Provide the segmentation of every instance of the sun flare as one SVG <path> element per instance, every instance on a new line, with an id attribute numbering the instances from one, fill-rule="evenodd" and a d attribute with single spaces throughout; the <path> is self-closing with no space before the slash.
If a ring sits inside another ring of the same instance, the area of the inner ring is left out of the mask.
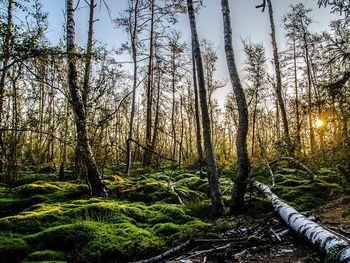
<path id="1" fill-rule="evenodd" d="M 320 119 L 318 117 L 315 122 L 316 127 L 320 128 L 320 127 L 324 126 L 325 123 L 323 123 L 325 122 Z"/>

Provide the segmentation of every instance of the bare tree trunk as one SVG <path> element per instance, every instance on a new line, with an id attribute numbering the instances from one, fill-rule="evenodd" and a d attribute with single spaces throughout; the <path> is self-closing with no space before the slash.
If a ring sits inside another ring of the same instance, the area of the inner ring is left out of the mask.
<path id="1" fill-rule="evenodd" d="M 153 130 L 153 134 L 151 146 L 151 150 L 155 151 L 156 144 L 158 135 L 159 121 L 160 102 L 161 92 L 161 87 L 162 71 L 160 68 L 160 64 L 158 67 L 158 77 L 157 92 L 157 96 L 155 114 L 154 125 Z"/>
<path id="2" fill-rule="evenodd" d="M 176 100 L 176 96 L 175 98 L 176 92 L 175 87 L 176 89 L 175 81 L 176 69 L 175 60 L 176 44 L 172 44 L 174 45 L 172 49 L 172 59 L 171 64 L 172 64 L 171 68 L 172 74 L 171 72 L 172 78 L 172 103 L 171 119 L 172 133 L 173 138 L 172 149 L 172 159 L 174 159 L 175 161 L 176 157 L 177 137 L 175 123 L 175 116 Z"/>
<path id="3" fill-rule="evenodd" d="M 86 51 L 85 68 L 83 84 L 82 95 L 82 99 L 86 113 L 87 111 L 87 104 L 88 98 L 90 91 L 90 82 L 91 68 L 91 64 L 93 48 L 93 44 L 94 24 L 94 10 L 96 6 L 95 1 L 96 0 L 90 0 L 89 7 L 89 22 L 88 35 Z"/>
<path id="4" fill-rule="evenodd" d="M 87 168 L 87 179 L 92 195 L 99 196 L 107 196 L 104 184 L 101 179 L 101 175 L 96 163 L 91 147 L 89 139 L 86 121 L 86 114 L 80 92 L 77 83 L 77 73 L 75 47 L 75 31 L 74 8 L 74 0 L 67 0 L 67 42 L 68 64 L 68 82 L 71 98 L 71 103 L 75 114 L 77 135 L 77 144 L 80 148 L 83 154 L 85 164 Z"/>
<path id="5" fill-rule="evenodd" d="M 208 110 L 206 89 L 205 84 L 203 65 L 201 55 L 199 39 L 198 38 L 193 4 L 192 0 L 187 0 L 187 4 L 190 23 L 192 38 L 192 48 L 194 55 L 197 67 L 197 71 L 200 103 L 202 114 L 203 135 L 204 139 L 204 144 L 206 152 L 206 156 L 208 173 L 208 179 L 210 187 L 210 196 L 212 204 L 218 214 L 222 213 L 224 209 L 224 205 L 221 194 L 219 185 L 218 174 L 216 159 L 211 139 L 211 132 L 210 119 Z"/>
<path id="6" fill-rule="evenodd" d="M 232 210 L 239 210 L 243 208 L 244 204 L 244 195 L 246 191 L 248 174 L 249 174 L 249 168 L 250 164 L 247 151 L 248 116 L 248 111 L 245 96 L 239 77 L 235 62 L 232 39 L 232 30 L 230 16 L 230 12 L 228 0 L 221 0 L 222 10 L 223 16 L 224 34 L 226 58 L 231 81 L 237 104 L 239 115 L 239 122 L 236 141 L 238 171 L 235 180 L 232 196 L 232 201 L 231 206 Z"/>
<path id="7" fill-rule="evenodd" d="M 7 19 L 6 34 L 4 42 L 3 60 L 3 64 L 2 73 L 0 80 L 0 127 L 3 121 L 4 105 L 3 107 L 5 89 L 8 72 L 8 65 L 10 57 L 10 52 L 12 44 L 12 31 L 13 9 L 13 0 L 9 0 L 7 10 Z M 0 130 L 0 182 L 3 178 L 2 177 L 4 170 L 4 164 L 5 152 L 3 136 L 3 130 Z"/>
<path id="8" fill-rule="evenodd" d="M 296 45 L 296 40 L 294 36 L 293 41 L 293 56 L 294 74 L 294 79 L 295 97 L 295 104 L 296 110 L 295 108 L 296 120 L 296 132 L 298 147 L 296 148 L 300 149 L 301 145 L 301 133 L 299 109 L 299 101 L 298 88 L 297 69 L 297 64 Z"/>
<path id="9" fill-rule="evenodd" d="M 278 49 L 276 39 L 275 26 L 274 22 L 272 4 L 271 0 L 267 0 L 269 11 L 269 15 L 271 31 L 271 35 L 273 51 L 274 63 L 275 67 L 276 79 L 276 92 L 280 110 L 282 119 L 284 135 L 284 138 L 287 144 L 288 150 L 288 154 L 293 155 L 293 151 L 291 143 L 291 139 L 290 139 L 288 122 L 286 110 L 282 94 L 282 83 L 280 66 L 279 59 Z"/>
<path id="10" fill-rule="evenodd" d="M 199 105 L 198 90 L 197 79 L 196 68 L 196 64 L 194 54 L 193 52 L 192 57 L 192 68 L 194 92 L 195 104 L 195 111 L 196 131 L 196 140 L 197 144 L 198 162 L 200 171 L 202 170 L 203 160 L 202 140 L 201 134 L 200 115 Z"/>
<path id="11" fill-rule="evenodd" d="M 149 148 L 151 147 L 152 133 L 152 113 L 153 91 L 153 68 L 154 46 L 154 35 L 155 5 L 155 0 L 151 0 L 151 15 L 150 36 L 150 40 L 149 63 L 148 67 L 147 92 L 147 106 L 146 111 L 147 109 L 146 118 L 146 147 Z M 151 163 L 152 154 L 148 151 L 144 152 L 143 166 L 149 166 Z"/>
<path id="12" fill-rule="evenodd" d="M 134 10 L 134 22 L 132 30 L 130 27 L 130 33 L 132 49 L 133 69 L 133 82 L 132 99 L 130 117 L 129 125 L 129 129 L 127 143 L 127 154 L 126 175 L 128 176 L 130 173 L 132 161 L 132 156 L 131 149 L 133 136 L 133 132 L 135 115 L 136 94 L 137 82 L 137 71 L 138 67 L 137 60 L 137 50 L 136 41 L 138 21 L 138 6 L 139 0 L 136 0 Z"/>
<path id="13" fill-rule="evenodd" d="M 309 116 L 310 142 L 310 147 L 311 153 L 315 153 L 315 137 L 313 124 L 312 113 L 312 86 L 311 71 L 309 57 L 309 52 L 306 34 L 306 32 L 303 33 L 303 38 L 305 54 L 305 61 L 307 70 L 308 84 L 308 102 L 309 112 L 308 111 Z"/>
<path id="14" fill-rule="evenodd" d="M 65 166 L 67 155 L 67 145 L 68 125 L 68 117 L 69 119 L 68 105 L 65 105 L 65 117 L 63 127 L 64 132 L 61 133 L 61 137 L 60 156 L 60 161 L 59 172 L 58 174 L 59 180 L 63 181 L 65 178 L 64 169 L 65 171 Z"/>

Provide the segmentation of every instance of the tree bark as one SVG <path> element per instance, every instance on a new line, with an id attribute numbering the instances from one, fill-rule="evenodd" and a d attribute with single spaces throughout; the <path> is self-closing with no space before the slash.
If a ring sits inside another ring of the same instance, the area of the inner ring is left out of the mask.
<path id="1" fill-rule="evenodd" d="M 3 55 L 4 55 L 3 64 L 2 74 L 0 80 L 0 125 L 2 125 L 3 119 L 4 107 L 3 105 L 4 101 L 4 97 L 6 82 L 8 75 L 9 70 L 8 65 L 10 57 L 10 52 L 12 44 L 12 39 L 11 41 L 12 36 L 13 4 L 13 0 L 9 0 L 7 10 L 7 21 L 6 34 L 4 42 L 4 46 Z M 3 136 L 3 132 L 4 131 L 0 130 L 0 182 L 3 178 L 5 152 Z"/>
<path id="2" fill-rule="evenodd" d="M 210 119 L 208 110 L 206 89 L 205 84 L 203 64 L 201 56 L 200 45 L 197 32 L 195 16 L 194 11 L 193 4 L 192 0 L 187 0 L 187 4 L 192 38 L 192 51 L 194 55 L 197 67 L 197 71 L 199 92 L 200 103 L 202 115 L 203 135 L 204 139 L 204 143 L 206 154 L 207 165 L 208 179 L 210 187 L 210 195 L 211 201 L 216 213 L 221 214 L 224 209 L 224 205 L 221 194 L 219 185 L 217 164 L 216 163 L 216 159 L 211 139 L 211 130 Z"/>
<path id="3" fill-rule="evenodd" d="M 235 62 L 232 39 L 232 30 L 230 16 L 230 12 L 228 0 L 222 0 L 221 3 L 222 7 L 224 30 L 225 48 L 227 64 L 229 71 L 231 82 L 235 96 L 239 114 L 239 122 L 236 139 L 237 159 L 238 171 L 235 179 L 231 205 L 231 210 L 241 210 L 244 206 L 244 195 L 246 191 L 248 174 L 249 174 L 249 168 L 250 164 L 248 156 L 247 147 L 248 119 L 248 111 L 245 96 L 239 77 Z"/>
<path id="4" fill-rule="evenodd" d="M 346 263 L 350 263 L 350 247 L 348 242 L 344 240 L 320 226 L 320 225 L 308 219 L 297 211 L 295 209 L 279 199 L 276 195 L 272 193 L 270 189 L 265 185 L 257 181 L 256 180 L 253 184 L 260 192 L 264 194 L 267 199 L 271 202 L 274 209 L 286 224 L 293 230 L 298 234 L 304 238 L 313 246 L 321 252 L 326 254 L 331 253 L 335 253 L 336 262 Z"/>
<path id="5" fill-rule="evenodd" d="M 154 46 L 154 32 L 155 10 L 155 0 L 151 0 L 151 17 L 150 22 L 151 20 L 150 29 L 150 43 L 149 60 L 148 69 L 147 88 L 146 92 L 147 96 L 146 103 L 147 103 L 146 112 L 147 110 L 146 117 L 146 146 L 151 149 L 152 131 L 152 115 L 153 93 L 153 68 Z M 145 151 L 144 153 L 143 166 L 149 166 L 151 163 L 151 159 L 152 155 L 149 151 Z"/>
<path id="6" fill-rule="evenodd" d="M 75 48 L 75 31 L 74 8 L 74 0 L 67 0 L 67 43 L 68 65 L 68 84 L 71 98 L 71 102 L 75 115 L 77 138 L 77 145 L 83 154 L 84 162 L 87 168 L 87 181 L 90 187 L 91 194 L 95 196 L 107 196 L 104 184 L 101 179 L 101 175 L 96 163 L 90 144 L 86 121 L 86 113 L 77 82 L 77 72 Z"/>
<path id="7" fill-rule="evenodd" d="M 283 100 L 282 91 L 282 83 L 280 66 L 279 59 L 278 49 L 276 39 L 275 27 L 273 15 L 273 11 L 272 4 L 271 0 L 267 0 L 268 7 L 269 11 L 269 15 L 271 31 L 271 36 L 273 51 L 273 55 L 275 68 L 276 80 L 276 93 L 280 110 L 282 119 L 284 135 L 284 138 L 286 142 L 288 149 L 288 153 L 289 155 L 293 155 L 293 151 L 291 143 L 291 141 L 289 133 L 289 129 L 287 115 L 285 105 Z"/>
<path id="8" fill-rule="evenodd" d="M 132 159 L 131 149 L 133 136 L 133 130 L 134 126 L 136 97 L 137 79 L 137 71 L 138 67 L 137 60 L 137 52 L 136 39 L 137 35 L 138 17 L 138 6 L 139 0 L 136 0 L 134 9 L 134 18 L 132 30 L 130 27 L 130 33 L 132 53 L 133 65 L 133 82 L 132 97 L 130 117 L 129 126 L 128 139 L 126 143 L 127 145 L 127 158 L 126 173 L 127 177 L 130 174 Z M 130 22 L 130 26 L 131 28 L 131 24 Z"/>
<path id="9" fill-rule="evenodd" d="M 202 170 L 203 160 L 202 140 L 201 132 L 200 117 L 199 103 L 198 92 L 197 78 L 196 69 L 196 64 L 194 54 L 192 54 L 192 68 L 194 92 L 195 104 L 195 111 L 196 131 L 196 139 L 197 147 L 198 159 L 198 163 L 200 171 Z"/>

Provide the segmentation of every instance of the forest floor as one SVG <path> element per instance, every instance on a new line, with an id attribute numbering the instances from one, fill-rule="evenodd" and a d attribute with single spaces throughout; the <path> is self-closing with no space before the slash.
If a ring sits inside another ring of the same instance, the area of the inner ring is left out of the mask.
<path id="1" fill-rule="evenodd" d="M 48 174 L 35 172 L 31 170 L 21 171 L 14 185 L 0 185 L 0 263 L 23 262 L 127 262 L 152 257 L 191 239 L 201 240 L 201 245 L 193 246 L 172 258 L 172 262 L 297 262 L 302 263 L 322 262 L 315 253 L 302 241 L 289 232 L 279 240 L 273 232 L 283 233 L 286 229 L 273 213 L 270 205 L 263 197 L 252 191 L 251 195 L 247 194 L 247 210 L 243 215 L 214 218 L 209 205 L 207 180 L 200 178 L 199 173 L 191 171 L 175 171 L 169 170 L 157 172 L 136 171 L 130 178 L 125 178 L 116 170 L 111 168 L 105 171 L 104 180 L 111 194 L 108 199 L 89 197 L 88 188 L 83 181 L 71 180 L 59 182 L 56 173 Z M 284 166 L 275 167 L 276 186 L 272 190 L 278 195 L 300 211 L 311 211 L 318 215 L 320 222 L 328 227 L 349 237 L 350 227 L 350 191 L 345 180 L 335 172 L 324 168 L 317 171 L 317 180 L 312 182 L 304 172 Z M 231 179 L 223 171 L 220 178 L 221 189 L 225 192 L 224 199 L 229 200 L 232 186 Z M 258 180 L 269 183 L 268 172 L 261 169 L 258 173 Z M 220 250 L 226 243 L 222 239 L 237 240 L 230 249 Z M 180 196 L 185 205 L 178 204 Z"/>

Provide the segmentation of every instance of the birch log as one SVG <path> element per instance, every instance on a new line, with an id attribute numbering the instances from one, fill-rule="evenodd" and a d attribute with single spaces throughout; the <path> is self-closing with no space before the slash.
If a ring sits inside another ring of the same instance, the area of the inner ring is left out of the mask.
<path id="1" fill-rule="evenodd" d="M 298 234 L 305 238 L 316 248 L 321 252 L 327 254 L 337 252 L 336 259 L 338 260 L 334 262 L 346 263 L 350 263 L 350 246 L 348 242 L 342 239 L 336 235 L 327 230 L 318 224 L 308 219 L 292 207 L 288 205 L 280 199 L 273 193 L 270 191 L 269 187 L 257 181 L 256 180 L 253 184 L 258 190 L 264 194 L 267 199 L 271 202 L 274 209 L 287 225 Z"/>

